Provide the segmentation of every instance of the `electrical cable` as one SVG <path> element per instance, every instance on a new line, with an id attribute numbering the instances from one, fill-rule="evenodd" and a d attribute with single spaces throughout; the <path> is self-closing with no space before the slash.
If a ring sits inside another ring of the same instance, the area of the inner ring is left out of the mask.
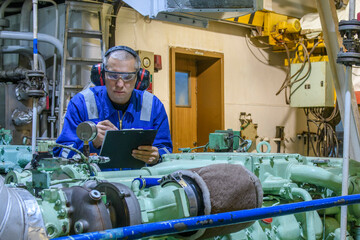
<path id="1" fill-rule="evenodd" d="M 311 64 L 310 57 L 318 45 L 319 45 L 320 41 L 319 41 L 314 44 L 314 45 L 310 51 L 310 53 L 307 49 L 307 48 L 303 42 L 299 42 L 296 46 L 294 52 L 295 52 L 295 56 L 292 60 L 290 57 L 290 51 L 286 43 L 282 42 L 278 42 L 284 46 L 287 56 L 288 68 L 287 66 L 286 76 L 281 86 L 277 92 L 276 91 L 276 95 L 280 94 L 282 92 L 281 91 L 285 90 L 285 100 L 288 105 L 290 102 L 291 95 L 293 95 L 305 82 L 309 77 L 311 72 Z M 302 51 L 304 58 L 303 56 L 302 64 L 298 70 L 292 75 L 291 74 L 291 65 L 296 57 L 297 58 L 301 61 L 301 58 L 299 49 L 300 45 L 302 47 Z M 302 82 L 291 92 L 290 93 L 288 98 L 288 88 L 290 89 L 293 84 L 300 82 L 301 80 Z M 302 73 L 306 65 L 307 63 L 308 65 L 307 72 L 303 75 L 301 76 Z M 294 77 L 295 81 L 291 81 Z"/>
<path id="2" fill-rule="evenodd" d="M 338 106 L 336 105 L 329 116 L 326 117 L 328 108 L 321 107 L 313 108 L 304 108 L 304 112 L 307 118 L 308 138 L 309 138 L 308 145 L 308 156 L 309 154 L 309 145 L 310 143 L 315 156 L 338 157 L 339 152 L 339 143 L 334 128 L 330 122 L 339 116 Z M 317 128 L 316 134 L 318 138 L 317 139 L 316 148 L 314 145 L 312 138 L 310 138 L 310 123 L 313 123 Z M 310 119 L 310 113 L 314 119 Z"/>
<path id="3" fill-rule="evenodd" d="M 245 42 L 249 50 L 256 59 L 260 62 L 266 65 L 268 65 L 269 60 L 267 59 L 266 58 L 260 51 L 259 49 L 260 54 L 264 57 L 267 62 L 264 61 L 259 58 L 253 51 L 250 47 L 249 45 L 250 39 L 249 41 L 247 37 L 246 37 Z M 244 35 L 246 36 L 248 35 Z"/>
<path id="4" fill-rule="evenodd" d="M 315 155 L 316 156 L 318 157 L 319 156 L 314 145 L 312 137 L 309 135 L 311 135 L 310 128 L 310 124 L 308 123 L 312 122 L 316 125 L 318 126 L 316 122 L 315 122 L 309 118 L 309 108 L 304 108 L 305 116 L 306 114 L 307 120 L 308 137 L 307 152 L 308 157 L 310 153 L 310 142 L 312 147 L 312 148 Z"/>

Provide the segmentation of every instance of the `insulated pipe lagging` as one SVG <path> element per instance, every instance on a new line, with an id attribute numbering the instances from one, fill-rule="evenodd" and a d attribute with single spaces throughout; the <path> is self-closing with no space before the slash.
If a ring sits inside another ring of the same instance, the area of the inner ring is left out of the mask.
<path id="1" fill-rule="evenodd" d="M 5 53 L 17 53 L 25 56 L 28 57 L 31 62 L 32 66 L 33 64 L 33 60 L 32 58 L 33 50 L 31 47 L 23 46 L 5 46 L 0 49 L 0 52 Z M 46 66 L 45 61 L 42 55 L 38 53 L 39 69 L 45 72 L 46 70 Z"/>
<path id="2" fill-rule="evenodd" d="M 4 17 L 5 10 L 12 1 L 13 0 L 6 0 L 5 2 L 1 4 L 0 11 L 0 19 L 3 19 Z M 4 58 L 0 57 L 0 69 L 4 68 L 3 67 L 3 59 Z M 3 40 L 0 39 L 0 47 L 3 46 Z M 1 33 L 4 27 L 0 26 L 0 31 Z"/>
<path id="3" fill-rule="evenodd" d="M 192 231 L 206 228 L 210 228 L 258 220 L 268 218 L 316 210 L 327 208 L 360 203 L 360 194 L 352 195 L 328 198 L 301 202 L 247 210 L 242 210 L 230 212 L 208 215 L 181 219 L 145 224 L 111 229 L 102 231 L 62 237 L 55 239 L 58 240 L 86 240 L 90 239 L 94 240 L 101 239 L 114 239 L 118 238 L 125 239 L 136 239 L 154 236 L 160 236 Z"/>
<path id="4" fill-rule="evenodd" d="M 22 40 L 26 40 L 33 41 L 33 33 L 31 32 L 25 32 L 5 31 L 0 31 L 0 39 L 9 39 Z M 59 52 L 61 56 L 62 59 L 63 55 L 63 43 L 58 39 L 57 39 L 54 37 L 46 34 L 38 33 L 38 41 L 46 42 L 51 44 L 56 47 L 56 48 Z"/>
<path id="5" fill-rule="evenodd" d="M 342 181 L 341 177 L 338 176 L 324 169 L 318 167 L 303 165 L 290 165 L 287 171 L 290 175 L 290 179 L 296 182 L 303 182 L 317 185 L 323 187 L 327 188 L 336 192 L 339 193 L 341 192 Z"/>
<path id="6" fill-rule="evenodd" d="M 20 31 L 23 32 L 29 32 L 30 30 L 30 18 L 32 7 L 32 0 L 25 0 L 22 6 L 20 20 Z M 27 41 L 20 41 L 20 45 L 23 46 L 27 46 L 29 45 Z"/>
<path id="7" fill-rule="evenodd" d="M 0 19 L 4 18 L 5 9 L 6 9 L 11 2 L 13 2 L 13 0 L 6 0 L 5 2 L 1 4 L 0 11 Z"/>
<path id="8" fill-rule="evenodd" d="M 313 211 L 310 211 L 306 212 L 306 222 L 307 230 L 306 228 L 307 234 L 307 240 L 316 240 L 316 237 L 314 228 L 315 224 L 314 217 L 314 213 Z M 292 194 L 301 198 L 305 201 L 311 201 L 312 199 L 311 195 L 305 190 L 300 188 L 292 188 L 291 191 Z"/>
<path id="9" fill-rule="evenodd" d="M 0 200 L 1 204 L 0 219 L 0 224 L 1 228 L 0 233 L 0 239 L 6 240 L 11 239 L 36 239 L 43 240 L 48 239 L 46 235 L 44 224 L 40 208 L 35 197 L 27 190 L 20 188 L 6 187 L 4 178 L 0 176 Z"/>
<path id="10" fill-rule="evenodd" d="M 33 69 L 34 71 L 38 71 L 38 48 L 37 50 L 38 42 L 38 38 L 37 40 L 38 34 L 38 18 L 37 14 L 38 8 L 38 2 L 37 0 L 33 0 L 33 57 L 34 65 Z M 37 118 L 38 114 L 37 110 L 38 98 L 34 97 L 33 98 L 33 109 L 32 116 L 33 114 L 32 123 L 32 140 L 31 138 L 32 154 L 34 155 L 36 151 L 36 147 L 37 129 Z"/>

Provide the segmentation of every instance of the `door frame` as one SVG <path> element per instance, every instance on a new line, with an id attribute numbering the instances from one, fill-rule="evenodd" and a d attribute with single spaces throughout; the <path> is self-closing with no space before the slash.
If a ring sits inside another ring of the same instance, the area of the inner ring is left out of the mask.
<path id="1" fill-rule="evenodd" d="M 175 83 L 176 61 L 176 54 L 182 54 L 189 55 L 197 59 L 212 58 L 216 59 L 220 59 L 221 63 L 220 76 L 220 102 L 221 122 L 220 124 L 222 129 L 224 129 L 224 71 L 224 55 L 223 53 L 207 51 L 203 50 L 186 48 L 180 47 L 170 47 L 170 87 L 170 128 L 172 136 L 173 134 L 173 129 L 175 118 L 174 119 L 176 102 L 175 95 Z"/>

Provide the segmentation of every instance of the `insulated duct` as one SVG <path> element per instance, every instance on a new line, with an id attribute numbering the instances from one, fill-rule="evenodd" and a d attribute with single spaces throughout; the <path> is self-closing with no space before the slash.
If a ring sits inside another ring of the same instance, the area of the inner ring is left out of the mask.
<path id="1" fill-rule="evenodd" d="M 211 19 L 211 20 L 224 19 L 254 12 L 259 8 L 258 4 L 256 0 L 198 0 L 155 0 L 124 0 L 125 3 L 129 5 L 137 11 L 144 16 L 148 16 L 151 18 L 157 17 L 158 13 L 191 13 L 192 16 L 197 17 L 201 17 Z"/>
<path id="2" fill-rule="evenodd" d="M 33 196 L 26 190 L 19 188 L 9 188 L 4 185 L 4 180 L 0 175 L 0 201 L 5 208 L 0 208 L 0 239 L 18 239 L 41 240 L 48 239 L 46 234 L 40 209 L 34 196 Z"/>

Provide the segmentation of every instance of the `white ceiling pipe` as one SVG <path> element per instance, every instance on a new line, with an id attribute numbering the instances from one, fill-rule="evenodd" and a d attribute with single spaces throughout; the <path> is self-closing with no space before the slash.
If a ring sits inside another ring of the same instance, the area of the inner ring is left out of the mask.
<path id="1" fill-rule="evenodd" d="M 0 39 L 8 39 L 23 40 L 27 40 L 32 41 L 33 39 L 33 33 L 31 32 L 24 32 L 6 31 L 0 31 Z M 55 38 L 55 37 L 45 34 L 39 33 L 38 36 L 38 40 L 40 41 L 49 43 L 56 47 L 61 56 L 61 59 L 63 56 L 63 44 L 60 40 Z"/>

